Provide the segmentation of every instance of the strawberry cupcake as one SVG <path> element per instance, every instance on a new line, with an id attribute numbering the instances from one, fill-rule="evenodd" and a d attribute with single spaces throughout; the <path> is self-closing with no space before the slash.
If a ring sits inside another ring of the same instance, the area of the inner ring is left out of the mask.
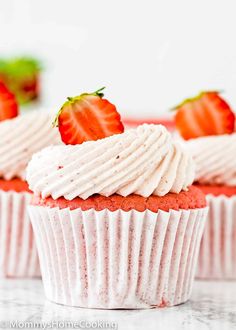
<path id="1" fill-rule="evenodd" d="M 173 142 L 170 134 L 163 126 L 145 124 L 125 132 L 115 107 L 96 92 L 69 99 L 60 110 L 57 121 L 62 138 L 66 145 L 48 147 L 34 155 L 27 168 L 27 180 L 34 195 L 29 211 L 37 243 L 45 292 L 48 299 L 57 303 L 73 306 L 110 309 L 125 308 L 133 309 L 171 306 L 185 302 L 190 297 L 201 238 L 205 222 L 207 211 L 205 196 L 199 189 L 191 186 L 194 176 L 193 160 L 183 151 L 179 144 Z"/>
<path id="2" fill-rule="evenodd" d="M 233 112 L 230 107 L 217 92 L 204 92 L 198 96 L 183 103 L 177 108 L 176 123 L 177 127 L 184 138 L 188 140 L 185 144 L 187 149 L 194 158 L 196 165 L 195 185 L 205 193 L 209 204 L 209 213 L 207 222 L 201 243 L 197 276 L 198 278 L 207 279 L 236 279 L 236 185 L 236 163 L 235 159 L 236 151 L 236 134 L 234 130 L 235 117 Z"/>
<path id="3" fill-rule="evenodd" d="M 30 222 L 27 213 L 27 207 L 32 195 L 25 180 L 25 171 L 27 164 L 33 153 L 48 145 L 59 142 L 58 134 L 50 126 L 50 116 L 46 114 L 38 112 L 17 116 L 17 105 L 12 94 L 0 86 L 0 252 L 0 277 L 25 277 L 40 276 L 40 271 L 35 243 Z"/>

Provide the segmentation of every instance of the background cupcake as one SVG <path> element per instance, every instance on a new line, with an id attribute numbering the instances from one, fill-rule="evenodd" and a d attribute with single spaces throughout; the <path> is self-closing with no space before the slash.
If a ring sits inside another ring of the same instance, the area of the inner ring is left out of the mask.
<path id="1" fill-rule="evenodd" d="M 210 207 L 208 219 L 201 244 L 197 276 L 200 278 L 213 279 L 236 279 L 236 169 L 236 135 L 234 131 L 235 116 L 227 103 L 221 98 L 217 92 L 203 92 L 198 97 L 188 100 L 177 107 L 176 124 L 181 134 L 185 139 L 189 139 L 186 143 L 187 148 L 194 158 L 196 165 L 196 172 L 195 181 L 197 186 L 207 195 L 207 199 Z"/>
<path id="2" fill-rule="evenodd" d="M 57 119 L 63 142 L 77 144 L 49 147 L 34 155 L 28 166 L 27 173 L 27 180 L 35 195 L 29 210 L 37 242 L 46 297 L 57 303 L 75 306 L 95 308 L 145 308 L 169 306 L 181 303 L 188 299 L 191 292 L 200 241 L 207 212 L 204 194 L 196 188 L 189 188 L 194 178 L 193 161 L 178 144 L 174 143 L 166 129 L 160 125 L 144 125 L 124 133 L 120 118 L 114 106 L 102 98 L 101 91 L 90 94 L 83 94 L 78 97 L 69 99 L 61 109 Z"/>
<path id="3" fill-rule="evenodd" d="M 49 114 L 38 112 L 33 112 L 26 115 L 18 115 L 18 108 L 13 95 L 2 85 L 0 85 L 0 224 L 0 276 L 4 276 L 12 277 L 39 276 L 40 272 L 36 248 L 31 226 L 27 213 L 27 207 L 32 195 L 25 180 L 25 171 L 27 164 L 33 153 L 48 145 L 52 144 L 59 143 L 59 136 L 52 127 Z"/>

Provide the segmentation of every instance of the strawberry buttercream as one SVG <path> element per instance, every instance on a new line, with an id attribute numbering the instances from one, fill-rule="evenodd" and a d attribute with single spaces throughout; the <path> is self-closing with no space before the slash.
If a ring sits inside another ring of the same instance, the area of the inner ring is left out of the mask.
<path id="1" fill-rule="evenodd" d="M 132 194 L 136 194 L 145 197 L 152 195 L 163 196 L 170 192 L 178 193 L 182 190 L 186 190 L 192 184 L 194 177 L 194 167 L 192 159 L 182 148 L 179 144 L 173 141 L 168 131 L 161 125 L 150 125 L 144 124 L 135 129 L 129 130 L 122 134 L 118 134 L 101 140 L 86 142 L 80 145 L 65 145 L 49 147 L 34 155 L 28 167 L 27 174 L 27 180 L 32 191 L 44 198 L 50 196 L 54 199 L 61 197 L 71 200 L 77 197 L 85 199 L 97 193 L 104 196 L 110 196 L 115 193 L 124 197 Z"/>
<path id="2" fill-rule="evenodd" d="M 0 122 L 0 177 L 6 180 L 10 180 L 15 177 L 25 180 L 25 169 L 29 161 L 33 154 L 46 146 L 60 143 L 60 136 L 57 130 L 52 128 L 52 120 L 51 115 L 43 112 L 34 112 L 19 116 L 12 119 Z"/>
<path id="3" fill-rule="evenodd" d="M 236 150 L 236 133 L 232 134 L 218 135 L 198 138 L 186 141 L 186 147 L 193 157 L 196 164 L 196 176 L 195 180 L 201 184 L 225 185 L 230 186 L 236 186 L 236 156 L 235 158 Z"/>

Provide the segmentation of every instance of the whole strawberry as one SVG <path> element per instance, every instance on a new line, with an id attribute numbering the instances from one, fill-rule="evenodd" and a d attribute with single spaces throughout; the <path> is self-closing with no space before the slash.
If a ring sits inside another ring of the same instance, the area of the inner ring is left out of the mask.
<path id="1" fill-rule="evenodd" d="M 186 100 L 182 103 L 175 107 L 176 112 L 175 119 L 175 125 L 182 137 L 186 140 L 203 136 L 214 135 L 229 134 L 234 131 L 235 119 L 235 115 L 231 108 L 226 102 L 219 94 L 219 92 L 213 91 L 207 91 L 201 92 L 198 96 Z"/>
<path id="2" fill-rule="evenodd" d="M 0 83 L 0 121 L 13 118 L 17 116 L 18 114 L 18 105 L 15 97 L 1 81 Z"/>
<path id="3" fill-rule="evenodd" d="M 68 97 L 66 102 L 64 103 L 55 120 L 54 125 L 58 126 L 61 136 L 62 141 L 66 144 L 80 144 L 86 141 L 101 139 L 116 134 L 122 133 L 124 129 L 119 113 L 117 111 L 115 106 L 107 100 L 103 98 L 104 94 L 102 92 L 104 87 L 92 93 L 84 93 L 75 97 Z"/>

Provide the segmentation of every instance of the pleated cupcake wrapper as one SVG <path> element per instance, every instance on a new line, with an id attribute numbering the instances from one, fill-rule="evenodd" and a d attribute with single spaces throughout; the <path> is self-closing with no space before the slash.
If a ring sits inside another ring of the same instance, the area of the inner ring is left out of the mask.
<path id="1" fill-rule="evenodd" d="M 140 212 L 134 210 L 127 212 L 120 210 L 113 212 L 106 210 L 100 211 L 90 210 L 86 211 L 52 208 L 37 206 L 29 206 L 29 211 L 37 243 L 45 291 L 47 298 L 57 303 L 73 306 L 110 309 L 119 308 L 145 308 L 169 306 L 179 304 L 188 300 L 191 292 L 200 243 L 207 213 L 207 208 L 201 209 L 163 212 L 154 213 L 150 211 Z"/>
<path id="2" fill-rule="evenodd" d="M 32 195 L 26 192 L 19 193 L 11 191 L 9 192 L 0 191 L 0 277 L 36 277 L 41 276 L 37 251 L 36 244 L 33 236 L 33 232 L 29 217 L 27 213 L 27 209 Z"/>
<path id="3" fill-rule="evenodd" d="M 208 279 L 229 279 L 236 280 L 236 196 L 231 197 L 223 196 L 224 195 L 219 196 L 207 195 L 207 197 L 209 208 L 208 218 L 201 243 L 197 274 L 197 278 Z"/>

